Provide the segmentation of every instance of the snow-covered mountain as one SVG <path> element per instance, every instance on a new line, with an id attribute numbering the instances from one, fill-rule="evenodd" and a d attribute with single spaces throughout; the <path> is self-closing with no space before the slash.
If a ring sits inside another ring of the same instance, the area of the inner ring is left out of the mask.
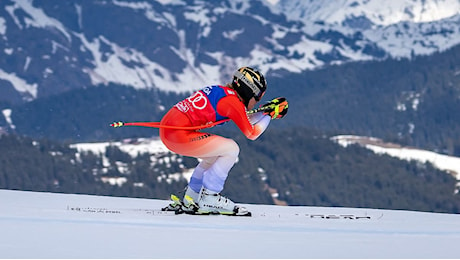
<path id="1" fill-rule="evenodd" d="M 272 76 L 280 76 L 285 71 L 297 73 L 329 65 L 353 61 L 383 59 L 390 57 L 408 57 L 442 51 L 459 43 L 460 4 L 458 0 L 448 0 L 384 1 L 380 0 L 294 1 L 227 1 L 168 0 L 156 1 L 85 1 L 77 0 L 53 2 L 38 0 L 7 0 L 0 3 L 0 101 L 20 103 L 82 87 L 112 83 L 132 86 L 136 88 L 156 88 L 166 91 L 182 92 L 197 89 L 204 85 L 227 82 L 233 70 L 238 66 L 249 65 L 257 67 Z"/>
<path id="2" fill-rule="evenodd" d="M 212 259 L 227 258 L 260 258 L 264 259 L 277 258 L 287 259 L 294 258 L 457 258 L 460 235 L 460 215 L 360 208 L 293 207 L 258 205 L 246 205 L 253 213 L 252 217 L 170 215 L 156 214 L 158 209 L 166 205 L 167 201 L 157 200 L 61 194 L 0 190 L 0 251 L 3 258 L 148 258 Z"/>
<path id="3" fill-rule="evenodd" d="M 336 31 L 346 35 L 358 34 L 365 42 L 369 41 L 376 44 L 386 55 L 397 58 L 404 57 L 408 58 L 414 55 L 428 55 L 438 51 L 442 51 L 460 43 L 458 35 L 460 29 L 458 25 L 460 20 L 460 0 L 435 0 L 431 1 L 417 0 L 394 0 L 382 1 L 376 0 L 351 0 L 317 1 L 310 0 L 308 1 L 279 1 L 277 5 L 291 19 L 304 22 L 306 31 L 309 35 L 314 35 L 320 30 L 327 30 Z M 343 41 L 337 48 L 345 51 L 350 45 Z M 360 57 L 350 56 L 352 60 L 362 59 Z M 322 26 L 314 26 L 318 24 Z"/>
<path id="4" fill-rule="evenodd" d="M 378 28 L 378 26 L 387 26 L 403 22 L 421 23 L 437 21 L 458 15 L 460 10 L 460 1 L 456 0 L 436 0 L 430 1 L 408 0 L 390 0 L 384 1 L 362 0 L 342 0 L 328 1 L 298 0 L 296 1 L 272 1 L 272 4 L 276 4 L 284 13 L 290 13 L 289 18 L 297 20 L 312 21 L 322 22 L 331 25 L 340 25 L 345 27 L 354 28 L 361 27 L 362 29 L 373 28 Z M 354 23 L 348 23 L 354 19 Z"/>

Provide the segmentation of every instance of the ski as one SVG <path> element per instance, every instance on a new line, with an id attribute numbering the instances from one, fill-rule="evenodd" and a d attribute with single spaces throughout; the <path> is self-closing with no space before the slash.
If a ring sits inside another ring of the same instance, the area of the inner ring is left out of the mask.
<path id="1" fill-rule="evenodd" d="M 383 212 L 375 213 L 362 212 L 360 213 L 338 213 L 334 214 L 330 213 L 312 213 L 307 211 L 305 212 L 279 212 L 281 213 L 273 212 L 258 212 L 254 214 L 250 212 L 246 215 L 236 215 L 233 213 L 227 214 L 205 213 L 188 213 L 180 211 L 167 211 L 160 209 L 130 208 L 118 208 L 82 206 L 72 206 L 68 205 L 65 210 L 82 213 L 100 214 L 103 215 L 146 215 L 154 217 L 155 216 L 173 216 L 182 215 L 205 216 L 215 215 L 234 216 L 241 216 L 261 218 L 271 218 L 275 219 L 286 218 L 313 220 L 335 221 L 335 220 L 358 221 L 376 221 L 381 220 L 384 216 Z"/>
<path id="2" fill-rule="evenodd" d="M 171 193 L 170 200 L 170 204 L 160 209 L 126 208 L 91 207 L 67 206 L 67 210 L 77 212 L 99 214 L 121 214 L 126 215 L 139 214 L 143 214 L 151 216 L 172 216 L 184 214 L 188 215 L 201 216 L 219 215 L 228 216 L 248 217 L 267 218 L 282 218 L 286 217 L 293 218 L 299 218 L 315 220 L 342 220 L 359 221 L 380 220 L 383 216 L 383 212 L 369 214 L 367 211 L 351 214 L 344 213 L 336 214 L 330 214 L 318 212 L 317 213 L 309 212 L 284 213 L 268 212 L 259 212 L 255 215 L 248 211 L 237 213 L 239 212 L 200 212 L 198 206 L 193 199 L 187 195 L 184 197 L 185 203 L 177 196 Z"/>
<path id="3" fill-rule="evenodd" d="M 142 214 L 156 216 L 167 216 L 178 215 L 173 211 L 164 211 L 160 209 L 154 209 L 132 208 L 117 208 L 97 207 L 93 207 L 89 206 L 85 207 L 77 206 L 73 206 L 67 205 L 66 211 L 71 211 L 84 213 L 103 214 L 117 215 L 120 214 L 126 215 L 131 214 Z"/>
<path id="4" fill-rule="evenodd" d="M 252 216 L 251 212 L 238 213 L 236 212 L 200 212 L 198 206 L 195 202 L 191 197 L 187 195 L 184 197 L 186 204 L 181 201 L 175 194 L 171 194 L 170 199 L 171 197 L 171 203 L 162 209 L 163 211 L 168 212 L 175 212 L 175 214 L 185 214 L 201 216 L 217 215 L 232 216 L 241 216 L 250 217 Z"/>

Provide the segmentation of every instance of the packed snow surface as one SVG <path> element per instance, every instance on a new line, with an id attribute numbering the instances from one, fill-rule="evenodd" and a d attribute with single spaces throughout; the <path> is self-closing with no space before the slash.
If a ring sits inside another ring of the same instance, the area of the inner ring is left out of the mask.
<path id="1" fill-rule="evenodd" d="M 2 258 L 457 258 L 460 241 L 460 215 L 358 208 L 337 208 L 297 206 L 245 205 L 254 214 L 250 217 L 171 215 L 161 215 L 157 210 L 169 203 L 164 200 L 124 198 L 0 190 L 0 254 Z"/>

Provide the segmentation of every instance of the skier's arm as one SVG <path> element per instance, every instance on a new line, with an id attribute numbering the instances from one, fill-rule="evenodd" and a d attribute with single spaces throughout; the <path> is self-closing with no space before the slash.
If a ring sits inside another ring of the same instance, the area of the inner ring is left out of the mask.
<path id="1" fill-rule="evenodd" d="M 265 131 L 269 124 L 271 119 L 269 115 L 263 115 L 263 113 L 256 113 L 251 117 L 252 125 L 246 113 L 245 107 L 239 100 L 236 96 L 228 96 L 221 99 L 217 105 L 217 112 L 223 116 L 225 116 L 233 120 L 238 127 L 248 139 L 255 140 Z"/>
<path id="2" fill-rule="evenodd" d="M 253 126 L 256 130 L 254 131 L 259 134 L 257 134 L 252 137 L 248 137 L 249 139 L 254 140 L 256 139 L 265 131 L 269 124 L 271 120 L 271 117 L 268 115 L 266 115 L 262 112 L 257 112 L 259 113 L 254 113 L 256 114 L 249 115 L 250 121 Z"/>

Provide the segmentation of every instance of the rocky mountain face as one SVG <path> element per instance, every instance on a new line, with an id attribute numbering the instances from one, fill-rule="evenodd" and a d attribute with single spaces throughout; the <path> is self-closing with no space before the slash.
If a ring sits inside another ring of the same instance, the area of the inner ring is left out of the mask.
<path id="1" fill-rule="evenodd" d="M 347 0 L 331 1 L 234 1 L 227 0 L 213 1 L 181 0 L 141 1 L 82 1 L 6 0 L 0 2 L 0 103 L 17 104 L 65 92 L 69 90 L 112 83 L 140 88 L 154 88 L 163 91 L 184 92 L 196 89 L 203 85 L 227 82 L 234 69 L 239 66 L 251 65 L 275 77 L 282 77 L 288 73 L 301 73 L 305 71 L 360 60 L 380 60 L 392 57 L 408 57 L 442 51 L 459 43 L 459 1 L 448 0 L 414 1 L 351 1 Z"/>

